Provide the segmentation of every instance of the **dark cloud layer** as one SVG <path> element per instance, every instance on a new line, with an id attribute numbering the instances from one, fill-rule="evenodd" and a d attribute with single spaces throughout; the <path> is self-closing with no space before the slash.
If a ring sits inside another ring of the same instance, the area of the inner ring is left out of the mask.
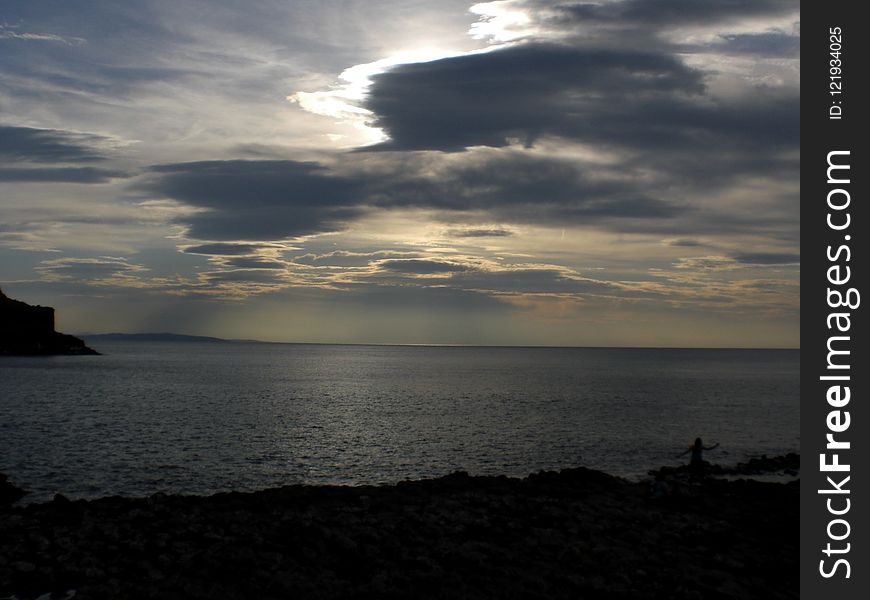
<path id="1" fill-rule="evenodd" d="M 317 164 L 292 161 L 214 161 L 165 165 L 152 168 L 148 182 L 140 185 L 148 192 L 164 196 L 202 210 L 178 217 L 176 221 L 188 227 L 188 236 L 199 240 L 276 240 L 338 230 L 371 209 L 420 208 L 455 212 L 488 211 L 510 222 L 616 223 L 622 220 L 659 220 L 678 214 L 677 205 L 640 194 L 634 187 L 622 182 L 589 180 L 571 161 L 538 158 L 522 155 L 491 156 L 471 164 L 454 165 L 435 176 L 428 173 L 425 164 L 396 164 L 387 174 L 362 172 L 343 176 Z M 202 254 L 248 254 L 249 246 L 218 244 L 188 248 L 186 252 Z M 488 230 L 470 230 L 474 236 L 505 235 Z"/>
<path id="2" fill-rule="evenodd" d="M 693 196 L 724 192 L 747 176 L 765 177 L 776 173 L 771 160 L 746 161 L 742 158 L 713 160 L 700 156 L 669 162 L 666 152 L 635 158 L 615 170 L 605 171 L 605 176 L 581 162 L 520 152 L 471 152 L 468 160 L 443 163 L 426 161 L 387 160 L 377 171 L 343 169 L 293 161 L 215 161 L 166 165 L 151 169 L 144 190 L 201 210 L 177 216 L 176 222 L 187 227 L 190 239 L 222 241 L 245 240 L 278 240 L 342 230 L 359 217 L 380 209 L 422 209 L 439 211 L 448 219 L 461 219 L 463 215 L 485 215 L 494 222 L 564 226 L 596 225 L 615 231 L 681 236 L 687 230 L 700 235 L 789 227 L 794 199 L 790 194 L 769 194 L 764 211 L 744 214 L 713 206 L 702 209 L 691 201 Z M 186 253 L 240 255 L 256 252 L 252 245 L 207 244 L 186 249 Z M 447 231 L 451 237 L 507 237 L 508 230 L 469 227 Z M 638 179 L 631 174 L 655 168 L 657 179 Z"/>
<path id="3" fill-rule="evenodd" d="M 544 20 L 565 25 L 583 24 L 588 26 L 614 24 L 621 27 L 634 26 L 656 27 L 669 26 L 704 25 L 754 17 L 767 17 L 790 14 L 798 9 L 799 3 L 794 0 L 705 0 L 701 2 L 694 0 L 628 0 L 600 3 L 572 2 L 554 3 L 537 0 L 522 3 L 530 8 L 547 9 L 551 12 Z"/>
<path id="4" fill-rule="evenodd" d="M 512 231 L 504 229 L 498 229 L 494 228 L 490 229 L 473 228 L 471 229 L 459 229 L 451 230 L 447 233 L 452 237 L 459 238 L 470 238 L 503 237 L 508 237 L 514 235 Z"/>
<path id="5" fill-rule="evenodd" d="M 45 129 L 7 125 L 0 125 L 0 182 L 49 182 L 90 184 L 105 183 L 115 178 L 130 176 L 120 170 L 93 166 L 94 163 L 105 163 L 107 159 L 104 150 L 110 140 L 104 137 L 94 134 L 53 129 Z"/>
<path id="6" fill-rule="evenodd" d="M 709 87 L 710 72 L 687 64 L 679 49 L 663 42 L 637 51 L 627 30 L 611 32 L 610 42 L 562 35 L 557 41 L 534 41 L 428 62 L 400 65 L 374 77 L 364 104 L 390 139 L 337 160 L 333 167 L 288 160 L 238 160 L 183 163 L 153 167 L 145 190 L 202 210 L 177 217 L 191 238 L 206 240 L 278 240 L 341 230 L 358 218 L 380 209 L 419 208 L 451 215 L 476 214 L 478 221 L 510 224 L 595 225 L 622 232 L 650 232 L 679 236 L 685 231 L 710 235 L 743 228 L 788 227 L 782 220 L 794 198 L 786 185 L 797 176 L 799 138 L 799 97 L 796 89 L 758 87 L 751 92 L 714 96 Z M 655 26 L 724 22 L 734 17 L 784 15 L 797 10 L 793 2 L 716 0 L 706 6 L 675 0 L 653 0 L 648 3 L 631 1 L 595 5 L 522 3 L 539 22 L 556 22 L 566 31 L 600 21 L 630 26 L 655 13 Z M 746 215 L 715 207 L 702 208 L 700 199 L 726 195 L 752 178 L 770 183 L 765 214 Z M 736 54 L 770 51 L 774 56 L 792 51 L 787 35 L 726 33 L 705 48 L 726 47 Z M 559 157 L 520 150 L 546 141 L 570 147 L 576 145 L 608 157 L 603 163 L 566 152 Z M 510 230 L 468 226 L 447 232 L 452 237 L 505 237 Z M 465 150 L 466 161 L 444 158 Z"/>
<path id="7" fill-rule="evenodd" d="M 796 253 L 768 253 L 756 252 L 754 253 L 739 253 L 734 255 L 734 259 L 739 262 L 744 264 L 761 265 L 775 265 L 800 264 L 800 255 Z"/>
<path id="8" fill-rule="evenodd" d="M 679 211 L 676 204 L 652 197 L 627 179 L 598 178 L 588 174 L 584 164 L 575 160 L 519 154 L 490 154 L 484 158 L 453 163 L 435 177 L 418 176 L 394 183 L 384 192 L 394 205 L 457 210 L 485 210 L 510 222 L 554 223 L 560 220 L 575 224 L 632 219 L 659 219 L 675 216 Z"/>
<path id="9" fill-rule="evenodd" d="M 542 136 L 555 136 L 610 148 L 640 151 L 696 152 L 700 145 L 718 153 L 750 147 L 760 152 L 797 144 L 799 105 L 798 96 L 759 95 L 751 101 L 724 103 L 704 95 L 704 73 L 683 64 L 679 59 L 664 52 L 636 52 L 566 46 L 558 44 L 525 44 L 501 50 L 397 67 L 375 77 L 366 106 L 375 113 L 374 124 L 384 129 L 391 139 L 374 148 L 456 151 L 479 145 L 502 147 L 518 141 L 531 146 Z"/>
<path id="10" fill-rule="evenodd" d="M 463 264 L 446 261 L 415 259 L 392 259 L 379 262 L 379 267 L 388 271 L 406 274 L 415 274 L 424 275 L 431 274 L 461 272 L 469 270 L 469 266 Z"/>
<path id="11" fill-rule="evenodd" d="M 77 163 L 103 160 L 104 156 L 95 147 L 106 140 L 100 136 L 60 130 L 0 125 L 0 159 L 4 162 L 67 163 Z"/>
<path id="12" fill-rule="evenodd" d="M 254 254 L 262 249 L 269 248 L 269 246 L 258 244 L 241 244 L 213 243 L 187 247 L 183 251 L 191 254 L 225 256 L 240 256 Z"/>
<path id="13" fill-rule="evenodd" d="M 236 160 L 188 162 L 151 167 L 141 189 L 200 210 L 177 217 L 191 239 L 220 241 L 285 239 L 340 230 L 374 209 L 409 208 L 487 215 L 491 222 L 583 225 L 598 224 L 619 231 L 675 232 L 690 225 L 702 230 L 739 227 L 746 218 L 699 223 L 691 197 L 724 190 L 747 176 L 793 178 L 797 164 L 799 101 L 797 94 L 762 92 L 747 100 L 713 98 L 706 87 L 708 73 L 686 64 L 673 45 L 659 44 L 638 51 L 625 31 L 611 31 L 608 44 L 598 37 L 560 36 L 558 41 L 535 41 L 429 62 L 400 65 L 375 77 L 364 104 L 391 139 L 378 146 L 383 162 L 377 172 L 355 169 L 350 158 L 342 168 L 288 160 Z M 644 22 L 659 27 L 725 22 L 737 17 L 786 15 L 796 10 L 795 2 L 774 0 L 662 0 L 610 2 L 605 4 L 512 2 L 525 7 L 534 22 L 577 34 L 581 27 L 612 24 L 625 28 Z M 29 165 L 0 168 L 0 181 L 44 181 L 100 183 L 122 174 L 79 163 L 102 160 L 103 137 L 55 130 L 0 126 L 0 157 Z M 613 164 L 603 168 L 576 160 L 516 152 L 482 154 L 446 166 L 408 159 L 408 150 L 462 151 L 470 147 L 536 146 L 543 138 L 557 138 L 610 153 Z M 736 53 L 786 53 L 793 50 L 792 38 L 778 32 L 759 34 L 720 34 L 718 45 Z M 103 2 L 99 5 L 145 39 L 185 40 L 155 21 L 134 19 L 135 12 Z M 179 75 L 154 66 L 115 66 L 106 76 L 109 81 L 166 80 Z M 239 256 L 256 253 L 258 248 L 212 244 L 185 249 L 192 254 Z M 470 227 L 448 231 L 451 237 L 507 237 L 511 231 Z M 41 50 L 56 55 L 62 43 Z M 73 32 L 48 29 L 49 33 L 68 36 Z M 76 63 L 78 76 L 86 65 Z"/>
<path id="14" fill-rule="evenodd" d="M 128 176 L 120 171 L 90 167 L 45 167 L 43 168 L 0 168 L 0 182 L 48 182 L 81 183 L 86 184 L 105 183 L 114 178 L 122 178 Z"/>
<path id="15" fill-rule="evenodd" d="M 206 211 L 178 218 L 189 227 L 190 238 L 213 240 L 253 239 L 272 240 L 340 229 L 345 222 L 360 215 L 362 210 L 358 206 L 358 183 L 329 173 L 325 168 L 313 163 L 290 161 L 253 161 L 233 160 L 196 162 L 157 166 L 152 168 L 153 178 L 142 187 L 148 191 L 166 196 Z"/>
<path id="16" fill-rule="evenodd" d="M 767 32 L 755 34 L 730 34 L 721 36 L 722 42 L 713 45 L 712 49 L 726 54 L 743 55 L 752 55 L 768 57 L 798 58 L 800 51 L 800 37 L 779 32 Z"/>
<path id="17" fill-rule="evenodd" d="M 662 120 L 673 121 L 666 104 L 678 97 L 696 95 L 703 91 L 702 74 L 688 67 L 667 54 L 569 47 L 563 44 L 524 44 L 495 51 L 397 67 L 375 77 L 365 106 L 376 114 L 374 125 L 383 128 L 390 138 L 380 148 L 458 150 L 477 145 L 504 146 L 516 139 L 529 146 L 542 135 L 602 138 L 646 136 L 650 131 L 648 118 L 659 118 L 654 130 L 662 131 Z M 621 98 L 622 106 L 615 110 L 609 106 L 612 98 Z M 633 134 L 637 124 L 647 121 L 647 127 Z M 630 123 L 620 124 L 618 120 L 632 114 Z M 642 114 L 635 114 L 636 109 L 646 106 Z"/>
<path id="18" fill-rule="evenodd" d="M 582 186 L 568 185 L 568 194 L 585 198 L 581 205 L 557 199 L 545 213 L 575 223 L 606 215 L 675 217 L 684 213 L 677 198 L 716 194 L 753 177 L 788 181 L 797 178 L 800 104 L 797 87 L 757 85 L 750 91 L 715 96 L 708 85 L 719 74 L 685 63 L 686 55 L 703 53 L 798 58 L 799 37 L 777 30 L 755 33 L 728 33 L 728 24 L 749 18 L 798 18 L 799 3 L 789 0 L 642 0 L 600 3 L 526 1 L 508 1 L 509 8 L 522 8 L 538 30 L 552 33 L 558 41 L 543 42 L 532 40 L 486 52 L 396 67 L 375 77 L 364 105 L 375 114 L 372 122 L 390 136 L 386 142 L 363 150 L 432 150 L 454 152 L 477 146 L 537 145 L 546 138 L 585 145 L 616 157 L 624 173 L 611 172 L 624 183 L 603 191 L 586 177 Z M 718 41 L 706 44 L 679 44 L 658 34 L 674 27 L 721 26 Z M 528 174 L 520 169 L 518 187 L 505 186 L 498 193 L 525 194 L 538 209 L 542 197 L 553 198 L 554 189 L 543 183 L 535 189 L 522 185 Z M 491 172 L 486 168 L 457 170 L 446 176 L 478 190 L 485 187 Z M 630 173 L 655 173 L 657 181 L 635 186 L 632 198 Z M 514 206 L 501 211 L 521 221 Z"/>
<path id="19" fill-rule="evenodd" d="M 686 247 L 690 248 L 703 246 L 704 244 L 698 240 L 693 239 L 689 238 L 680 238 L 666 241 L 667 245 L 674 247 Z"/>

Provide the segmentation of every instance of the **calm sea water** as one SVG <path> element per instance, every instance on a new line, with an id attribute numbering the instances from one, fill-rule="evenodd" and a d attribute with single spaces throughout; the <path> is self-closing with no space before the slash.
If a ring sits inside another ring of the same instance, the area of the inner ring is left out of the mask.
<path id="1" fill-rule="evenodd" d="M 150 494 L 159 491 L 189 493 L 258 489 L 291 483 L 377 483 L 439 475 L 460 469 L 476 474 L 524 475 L 532 471 L 582 465 L 629 477 L 641 477 L 649 468 L 685 461 L 676 457 L 698 436 L 721 445 L 706 458 L 728 464 L 756 455 L 799 450 L 799 351 L 417 347 L 129 342 L 97 343 L 103 357 L 0 358 L 0 469 L 15 483 L 34 492 L 29 501 L 42 500 L 59 491 L 71 497 Z"/>

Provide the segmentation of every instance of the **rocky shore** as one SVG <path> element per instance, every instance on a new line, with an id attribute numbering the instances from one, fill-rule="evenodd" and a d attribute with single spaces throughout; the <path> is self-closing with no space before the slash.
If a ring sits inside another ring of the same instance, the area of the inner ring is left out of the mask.
<path id="1" fill-rule="evenodd" d="M 85 345 L 84 341 L 74 336 L 55 331 L 55 315 L 53 307 L 35 306 L 7 297 L 0 289 L 0 356 L 79 355 L 95 355 L 100 354 Z"/>
<path id="2" fill-rule="evenodd" d="M 798 597 L 799 485 L 681 476 L 668 477 L 665 493 L 652 482 L 635 483 L 580 468 L 531 475 L 524 479 L 469 476 L 460 472 L 442 478 L 374 487 L 291 486 L 252 493 L 225 493 L 208 497 L 156 495 L 140 499 L 111 498 L 73 502 L 59 495 L 49 503 L 0 507 L 0 598 L 265 598 L 554 598 L 769 599 Z"/>

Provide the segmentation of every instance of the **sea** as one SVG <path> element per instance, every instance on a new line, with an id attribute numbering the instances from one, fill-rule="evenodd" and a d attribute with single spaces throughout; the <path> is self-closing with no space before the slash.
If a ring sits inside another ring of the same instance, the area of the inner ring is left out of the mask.
<path id="1" fill-rule="evenodd" d="M 473 474 L 523 476 L 533 472 L 583 466 L 638 480 L 655 467 L 685 463 L 683 453 L 699 435 L 706 445 L 720 444 L 704 456 L 712 462 L 731 465 L 755 456 L 798 452 L 800 441 L 799 350 L 569 348 L 469 347 L 129 341 L 91 342 L 102 356 L 0 357 L 0 469 L 14 484 L 31 491 L 26 502 L 50 500 L 56 492 L 74 499 L 117 495 L 139 497 L 158 493 L 208 494 L 233 490 L 247 491 L 291 484 L 379 484 L 444 475 L 459 470 Z"/>

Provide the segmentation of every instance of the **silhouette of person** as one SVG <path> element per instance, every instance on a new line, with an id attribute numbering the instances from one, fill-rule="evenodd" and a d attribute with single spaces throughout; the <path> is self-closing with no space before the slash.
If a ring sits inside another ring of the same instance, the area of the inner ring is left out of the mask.
<path id="1" fill-rule="evenodd" d="M 692 445 L 684 452 L 679 456 L 684 456 L 691 452 L 691 456 L 689 466 L 695 469 L 701 469 L 708 464 L 703 460 L 703 451 L 708 450 L 706 451 L 712 450 L 719 446 L 719 442 L 713 445 L 714 446 L 704 447 L 701 437 L 697 437 Z"/>

